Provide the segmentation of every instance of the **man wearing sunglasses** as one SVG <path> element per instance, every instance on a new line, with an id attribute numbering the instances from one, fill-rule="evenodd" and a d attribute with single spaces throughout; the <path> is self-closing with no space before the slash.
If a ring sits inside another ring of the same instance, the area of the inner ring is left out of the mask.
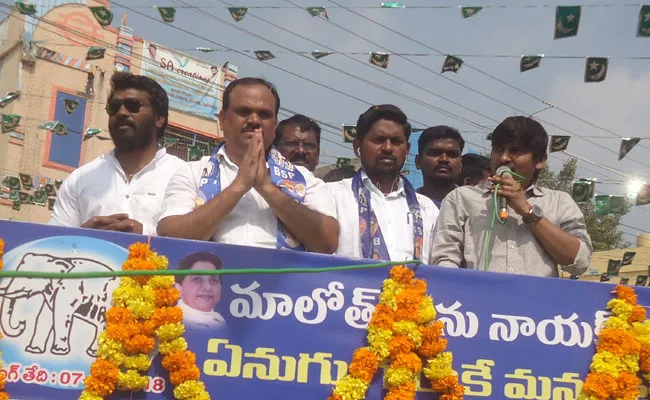
<path id="1" fill-rule="evenodd" d="M 157 139 L 164 135 L 168 118 L 168 97 L 164 89 L 152 79 L 127 73 L 114 73 L 111 82 L 112 86 L 106 107 L 109 118 L 109 132 L 115 146 L 114 150 L 73 171 L 64 181 L 59 191 L 50 223 L 54 225 L 118 231 L 149 235 L 156 235 L 156 224 L 161 211 L 165 188 L 170 178 L 184 161 L 166 153 L 165 149 L 158 150 Z"/>
<path id="2" fill-rule="evenodd" d="M 320 127 L 315 121 L 301 114 L 297 114 L 280 122 L 276 129 L 275 144 L 282 155 L 293 164 L 297 166 L 302 166 L 313 172 L 319 163 Z"/>
<path id="3" fill-rule="evenodd" d="M 171 179 L 167 188 L 158 230 L 159 235 L 199 240 L 211 240 L 217 242 L 262 247 L 326 253 L 334 253 L 338 244 L 339 225 L 335 218 L 335 207 L 327 186 L 304 167 L 295 166 L 288 162 L 273 145 L 280 101 L 277 91 L 271 83 L 259 78 L 241 78 L 230 83 L 224 92 L 222 109 L 218 115 L 225 139 L 210 155 L 181 167 Z"/>

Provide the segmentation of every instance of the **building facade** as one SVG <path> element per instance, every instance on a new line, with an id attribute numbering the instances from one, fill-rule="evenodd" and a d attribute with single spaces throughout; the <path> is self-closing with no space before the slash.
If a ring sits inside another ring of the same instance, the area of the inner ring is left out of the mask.
<path id="1" fill-rule="evenodd" d="M 43 223 L 48 221 L 60 183 L 74 169 L 113 149 L 105 107 L 110 88 L 110 79 L 114 71 L 127 71 L 148 76 L 156 80 L 167 90 L 170 100 L 169 127 L 160 145 L 166 147 L 168 152 L 186 160 L 196 159 L 209 152 L 222 137 L 216 116 L 220 108 L 223 87 L 236 78 L 236 67 L 229 64 L 216 65 L 181 53 L 136 36 L 125 18 L 103 27 L 89 7 L 110 7 L 109 1 L 91 0 L 30 1 L 36 6 L 36 15 L 23 15 L 16 8 L 0 24 L 0 95 L 15 93 L 0 103 L 3 120 L 0 140 L 0 218 Z M 58 123 L 52 131 L 41 129 L 46 122 Z"/>

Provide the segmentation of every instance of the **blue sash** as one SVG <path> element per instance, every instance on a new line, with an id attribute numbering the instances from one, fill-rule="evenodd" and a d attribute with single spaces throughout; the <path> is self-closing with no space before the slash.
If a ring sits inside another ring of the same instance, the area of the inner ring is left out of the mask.
<path id="1" fill-rule="evenodd" d="M 353 177 L 352 184 L 352 189 L 358 204 L 359 212 L 359 227 L 361 243 L 362 257 L 381 260 L 390 260 L 390 256 L 375 214 L 372 208 L 370 191 L 363 185 L 361 175 L 362 168 Z M 421 259 L 423 244 L 423 224 L 420 206 L 416 196 L 416 192 L 410 182 L 402 176 L 400 176 L 403 182 L 406 199 L 409 211 L 413 219 L 413 236 L 414 246 L 413 255 L 416 260 Z"/>
<path id="2" fill-rule="evenodd" d="M 278 187 L 293 199 L 302 204 L 304 200 L 306 192 L 306 183 L 305 179 L 298 169 L 284 158 L 275 147 L 272 147 L 268 154 L 267 159 L 272 183 Z M 199 198 L 197 198 L 197 206 L 203 205 L 221 192 L 220 167 L 217 155 L 224 143 L 222 142 L 213 150 L 207 167 L 203 170 L 200 182 L 199 193 Z M 305 251 L 304 246 L 288 233 L 280 220 L 278 220 L 277 248 L 301 251 Z"/>

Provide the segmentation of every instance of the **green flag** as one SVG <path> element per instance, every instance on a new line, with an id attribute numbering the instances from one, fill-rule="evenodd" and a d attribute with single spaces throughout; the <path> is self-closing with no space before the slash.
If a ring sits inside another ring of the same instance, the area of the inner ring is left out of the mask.
<path id="1" fill-rule="evenodd" d="M 338 157 L 336 161 L 336 167 L 339 168 L 343 166 L 347 166 L 351 165 L 351 160 L 350 158 L 346 158 Z"/>
<path id="2" fill-rule="evenodd" d="M 472 17 L 477 14 L 477 13 L 483 9 L 483 7 L 478 7 L 480 6 L 474 7 L 466 7 L 460 6 L 461 16 L 464 18 L 468 18 Z"/>
<path id="3" fill-rule="evenodd" d="M 47 196 L 56 196 L 56 192 L 53 184 L 48 183 L 48 184 L 45 185 L 44 189 Z"/>
<path id="4" fill-rule="evenodd" d="M 2 182 L 2 185 L 12 190 L 20 190 L 21 186 L 19 178 L 14 176 L 7 176 L 9 175 L 5 176 Z"/>
<path id="5" fill-rule="evenodd" d="M 571 137 L 569 136 L 565 136 L 553 135 L 550 139 L 550 147 L 549 152 L 554 152 L 566 150 L 568 146 Z"/>
<path id="6" fill-rule="evenodd" d="M 52 132 L 56 134 L 56 135 L 63 136 L 68 134 L 68 131 L 66 125 L 62 123 L 58 123 L 51 131 Z"/>
<path id="7" fill-rule="evenodd" d="M 14 129 L 19 125 L 21 118 L 21 116 L 17 114 L 2 114 L 2 120 L 1 124 L 2 128 L 2 132 L 5 133 L 10 131 Z"/>
<path id="8" fill-rule="evenodd" d="M 590 201 L 594 196 L 595 186 L 594 182 L 590 181 L 579 181 L 573 183 L 572 190 L 572 196 L 573 200 L 577 203 L 586 203 Z"/>
<path id="9" fill-rule="evenodd" d="M 463 61 L 461 58 L 450 55 L 448 55 L 444 61 L 441 73 L 450 72 L 452 72 L 457 73 L 457 72 L 461 67 L 463 63 Z"/>
<path id="10" fill-rule="evenodd" d="M 92 60 L 103 59 L 105 55 L 106 48 L 101 46 L 92 46 L 88 48 L 88 49 L 86 57 L 86 60 Z"/>
<path id="11" fill-rule="evenodd" d="M 319 59 L 327 56 L 333 54 L 333 52 L 318 51 L 316 50 L 317 51 L 312 51 L 311 54 L 314 59 Z"/>
<path id="12" fill-rule="evenodd" d="M 618 276 L 621 265 L 621 260 L 617 260 L 611 259 L 608 262 L 607 275 L 610 276 Z"/>
<path id="13" fill-rule="evenodd" d="M 555 27 L 555 34 L 554 39 L 559 39 L 576 36 L 578 32 L 581 12 L 581 6 L 559 6 L 556 8 Z"/>
<path id="14" fill-rule="evenodd" d="M 585 76 L 584 80 L 586 83 L 595 82 L 601 82 L 605 80 L 607 74 L 608 68 L 608 58 L 596 57 L 589 57 L 586 59 L 585 72 Z"/>
<path id="15" fill-rule="evenodd" d="M 15 200 L 13 203 L 12 208 L 13 210 L 20 211 L 21 207 L 21 201 L 19 200 Z"/>
<path id="16" fill-rule="evenodd" d="M 385 69 L 388 65 L 389 59 L 389 55 L 388 53 L 376 52 L 372 52 L 370 55 L 369 62 L 372 64 Z"/>
<path id="17" fill-rule="evenodd" d="M 622 262 L 622 266 L 631 265 L 635 257 L 636 253 L 637 252 L 627 251 L 626 251 L 623 256 Z"/>
<path id="18" fill-rule="evenodd" d="M 343 125 L 342 132 L 343 132 L 344 142 L 347 143 L 351 143 L 356 137 L 356 125 Z"/>
<path id="19" fill-rule="evenodd" d="M 165 137 L 163 141 L 163 146 L 164 148 L 168 148 L 172 146 L 177 143 L 179 139 L 177 138 L 173 138 Z"/>
<path id="20" fill-rule="evenodd" d="M 34 204 L 38 205 L 45 206 L 47 201 L 47 195 L 44 190 L 38 190 L 34 192 L 34 196 L 33 198 Z"/>
<path id="21" fill-rule="evenodd" d="M 54 210 L 54 207 L 56 200 L 55 198 L 48 198 L 48 208 L 50 211 Z"/>
<path id="22" fill-rule="evenodd" d="M 59 190 L 63 182 L 62 180 L 55 179 L 55 186 L 57 190 Z"/>
<path id="23" fill-rule="evenodd" d="M 238 22 L 244 19 L 245 15 L 247 14 L 248 8 L 246 7 L 229 7 L 228 10 L 232 18 L 237 22 Z"/>
<path id="24" fill-rule="evenodd" d="M 188 161 L 196 161 L 200 160 L 203 156 L 204 155 L 202 150 L 197 146 L 189 146 L 188 149 Z"/>
<path id="25" fill-rule="evenodd" d="M 175 19 L 176 10 L 172 7 L 156 7 L 158 10 L 163 21 L 167 23 L 173 23 Z"/>
<path id="26" fill-rule="evenodd" d="M 64 99 L 64 105 L 65 111 L 67 115 L 71 115 L 78 106 L 79 105 L 79 101 L 75 99 Z"/>
<path id="27" fill-rule="evenodd" d="M 635 286 L 646 286 L 648 280 L 648 276 L 646 275 L 638 275 L 636 278 Z M 622 277 L 621 281 L 623 279 Z"/>
<path id="28" fill-rule="evenodd" d="M 637 144 L 641 141 L 641 138 L 623 138 L 621 142 L 619 151 L 619 155 L 618 159 L 619 161 L 625 157 L 632 149 Z"/>
<path id="29" fill-rule="evenodd" d="M 382 8 L 404 8 L 406 7 L 405 4 L 398 2 L 382 2 L 381 5 Z"/>
<path id="30" fill-rule="evenodd" d="M 17 190 L 10 190 L 8 199 L 11 201 L 20 201 L 19 191 Z"/>
<path id="31" fill-rule="evenodd" d="M 197 47 L 196 50 L 199 51 L 207 53 L 208 52 L 213 52 L 217 50 L 213 48 L 203 47 Z"/>
<path id="32" fill-rule="evenodd" d="M 259 51 L 254 51 L 254 53 L 256 57 L 259 61 L 266 61 L 272 59 L 276 57 L 270 52 L 272 51 L 264 50 L 257 50 Z"/>
<path id="33" fill-rule="evenodd" d="M 610 213 L 613 214 L 621 215 L 625 214 L 626 208 L 626 198 L 623 196 L 610 196 L 609 203 Z"/>
<path id="34" fill-rule="evenodd" d="M 326 18 L 329 19 L 326 8 L 321 6 L 322 7 L 307 7 L 306 9 L 309 14 L 314 17 L 321 15 L 322 15 Z"/>
<path id="35" fill-rule="evenodd" d="M 113 13 L 104 6 L 96 6 L 94 7 L 89 7 L 93 15 L 98 22 L 101 26 L 105 26 L 110 25 L 113 19 Z"/>
<path id="36" fill-rule="evenodd" d="M 621 285 L 627 285 L 629 282 L 629 277 L 621 277 L 619 283 Z M 638 277 L 637 278 L 638 280 Z"/>
<path id="37" fill-rule="evenodd" d="M 33 185 L 33 180 L 31 175 L 22 173 L 19 173 L 20 179 L 22 186 L 25 190 L 29 190 L 33 189 L 34 183 Z"/>
<path id="38" fill-rule="evenodd" d="M 637 37 L 650 37 L 650 5 L 642 5 L 640 11 L 639 16 L 639 20 L 637 30 Z"/>
<path id="39" fill-rule="evenodd" d="M 537 68 L 540 66 L 542 58 L 545 56 L 543 55 L 537 55 L 533 56 L 522 56 L 520 62 L 520 72 L 523 72 Z"/>
<path id="40" fill-rule="evenodd" d="M 597 215 L 602 216 L 608 215 L 610 212 L 610 196 L 608 195 L 596 195 L 594 200 L 595 202 L 595 210 Z"/>
<path id="41" fill-rule="evenodd" d="M 30 4 L 20 0 L 17 0 L 15 3 L 16 7 L 20 13 L 20 14 L 27 15 L 33 15 L 37 13 L 36 7 L 34 4 Z"/>
<path id="42" fill-rule="evenodd" d="M 31 204 L 31 196 L 26 192 L 19 192 L 20 203 L 23 204 Z"/>
<path id="43" fill-rule="evenodd" d="M 21 95 L 17 92 L 9 92 L 0 98 L 0 108 L 3 108 L 16 99 Z"/>

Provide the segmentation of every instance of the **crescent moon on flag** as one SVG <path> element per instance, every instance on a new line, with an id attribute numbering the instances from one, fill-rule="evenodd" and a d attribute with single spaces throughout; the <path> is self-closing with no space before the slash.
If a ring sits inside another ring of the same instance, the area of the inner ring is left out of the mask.
<path id="1" fill-rule="evenodd" d="M 601 64 L 599 70 L 596 74 L 590 74 L 590 78 L 596 80 L 602 80 L 605 75 L 606 71 L 605 65 L 603 64 Z"/>
<path id="2" fill-rule="evenodd" d="M 571 31 L 574 31 L 575 27 L 569 28 L 565 27 L 563 23 L 562 18 L 560 18 L 557 23 L 556 25 L 556 29 L 560 32 L 564 34 L 568 34 L 573 32 Z"/>

